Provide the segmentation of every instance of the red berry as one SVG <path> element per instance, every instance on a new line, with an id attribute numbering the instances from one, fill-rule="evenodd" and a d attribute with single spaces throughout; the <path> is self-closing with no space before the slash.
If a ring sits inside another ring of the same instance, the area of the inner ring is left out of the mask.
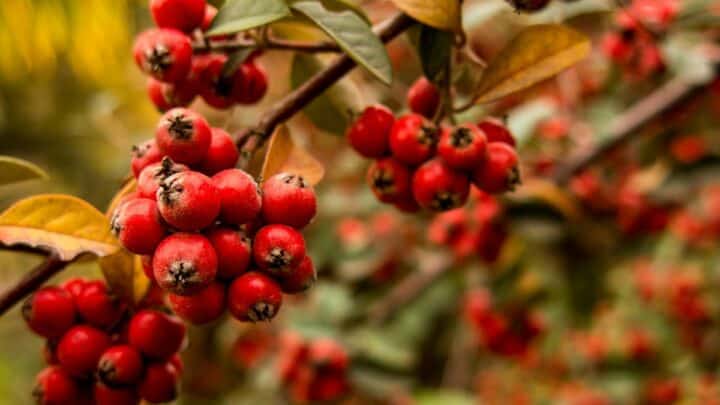
<path id="1" fill-rule="evenodd" d="M 143 32 L 137 36 L 133 49 L 133 53 L 135 61 L 142 71 L 160 81 L 171 83 L 183 81 L 190 71 L 192 55 L 192 48 L 190 39 L 181 32 L 173 29 L 152 29 Z"/>
<path id="2" fill-rule="evenodd" d="M 206 5 L 206 0 L 150 0 L 150 9 L 153 19 L 158 27 L 163 28 L 173 28 L 188 33 L 201 26 L 204 20 Z"/>
<path id="3" fill-rule="evenodd" d="M 212 134 L 211 143 L 206 157 L 200 166 L 200 171 L 211 176 L 223 170 L 233 168 L 237 163 L 239 156 L 238 150 L 231 136 L 224 130 L 220 128 L 212 128 Z"/>
<path id="4" fill-rule="evenodd" d="M 262 188 L 262 215 L 266 223 L 288 225 L 299 229 L 309 224 L 316 214 L 316 197 L 313 187 L 305 181 L 302 176 L 289 173 L 280 173 L 271 177 L 264 182 Z"/>
<path id="5" fill-rule="evenodd" d="M 64 370 L 76 377 L 85 377 L 91 375 L 95 370 L 99 360 L 103 353 L 111 344 L 111 339 L 107 334 L 90 326 L 80 325 L 72 328 L 63 336 L 58 345 L 57 353 L 59 361 Z"/>
<path id="6" fill-rule="evenodd" d="M 84 320 L 91 325 L 102 329 L 106 329 L 117 324 L 127 309 L 127 305 L 118 298 L 108 291 L 107 285 L 102 281 L 94 281 L 88 283 L 81 294 L 76 301 L 78 311 Z"/>
<path id="7" fill-rule="evenodd" d="M 463 205 L 467 199 L 470 187 L 468 178 L 465 174 L 452 170 L 439 159 L 436 158 L 422 165 L 415 173 L 413 177 L 413 195 L 416 201 L 422 208 L 437 211 L 446 211 Z"/>
<path id="8" fill-rule="evenodd" d="M 399 210 L 406 213 L 414 213 L 418 212 L 421 208 L 412 195 L 409 195 L 399 200 L 394 202 L 393 205 Z"/>
<path id="9" fill-rule="evenodd" d="M 140 402 L 140 398 L 135 388 L 111 388 L 101 383 L 97 383 L 94 387 L 94 405 L 138 405 Z"/>
<path id="10" fill-rule="evenodd" d="M 128 339 L 129 344 L 141 352 L 145 356 L 155 359 L 168 359 L 180 350 L 185 338 L 185 325 L 178 317 L 153 310 L 142 310 L 133 316 L 129 324 Z"/>
<path id="11" fill-rule="evenodd" d="M 275 275 L 281 275 L 286 274 L 292 271 L 301 263 L 304 258 L 306 253 L 305 242 L 302 235 L 297 231 L 289 226 L 277 224 L 265 226 L 259 230 L 255 236 L 253 243 L 253 258 L 256 264 L 263 270 Z"/>
<path id="12" fill-rule="evenodd" d="M 137 191 L 140 197 L 156 200 L 157 196 L 157 192 L 163 180 L 172 175 L 180 172 L 189 170 L 185 165 L 174 163 L 170 158 L 166 156 L 159 162 L 151 164 L 144 168 L 140 173 L 138 178 Z"/>
<path id="13" fill-rule="evenodd" d="M 251 222 L 257 217 L 261 210 L 262 200 L 259 187 L 253 178 L 247 173 L 239 169 L 228 169 L 215 174 L 212 178 L 213 182 L 220 192 L 221 204 L 221 209 L 220 216 L 223 222 L 231 224 L 240 225 Z"/>
<path id="14" fill-rule="evenodd" d="M 141 264 L 143 268 L 143 271 L 146 276 L 149 280 L 154 283 L 155 281 L 152 265 L 152 260 L 153 256 L 151 255 L 144 255 L 142 256 L 141 257 Z"/>
<path id="15" fill-rule="evenodd" d="M 176 314 L 185 320 L 197 325 L 211 322 L 217 319 L 224 313 L 225 307 L 225 285 L 215 282 L 196 294 L 191 296 L 183 296 L 172 294 L 168 295 L 170 306 Z"/>
<path id="16" fill-rule="evenodd" d="M 516 142 L 513 136 L 502 121 L 496 118 L 487 118 L 476 125 L 485 134 L 488 143 L 500 142 L 515 147 Z"/>
<path id="17" fill-rule="evenodd" d="M 320 338 L 311 342 L 308 349 L 308 359 L 317 367 L 338 371 L 342 371 L 348 369 L 348 355 L 345 349 L 338 343 L 334 340 L 329 338 Z"/>
<path id="18" fill-rule="evenodd" d="M 138 351 L 130 345 L 119 345 L 111 347 L 104 352 L 100 358 L 98 365 L 97 375 L 100 382 L 111 387 L 125 386 L 136 383 L 142 376 L 144 369 L 143 359 Z"/>
<path id="19" fill-rule="evenodd" d="M 32 393 L 36 404 L 41 405 L 72 405 L 76 404 L 80 396 L 80 389 L 75 381 L 61 367 L 54 366 L 43 369 L 36 377 L 35 386 Z"/>
<path id="20" fill-rule="evenodd" d="M 211 106 L 218 109 L 224 109 L 228 108 L 234 104 L 233 89 L 241 78 L 242 73 L 240 68 L 230 74 L 224 72 L 227 61 L 227 56 L 219 54 L 211 54 L 198 61 L 197 69 L 199 70 L 198 85 L 198 89 L 201 96 L 206 103 Z"/>
<path id="21" fill-rule="evenodd" d="M 173 175 L 163 181 L 158 192 L 158 200 L 157 207 L 164 220 L 173 227 L 185 231 L 194 231 L 202 229 L 214 223 L 220 213 L 221 205 L 220 193 L 218 189 L 210 178 L 198 172 L 190 171 L 185 171 Z"/>
<path id="22" fill-rule="evenodd" d="M 151 139 L 132 147 L 132 154 L 131 167 L 134 177 L 138 178 L 142 170 L 149 165 L 161 161 L 162 155 L 154 139 Z"/>
<path id="23" fill-rule="evenodd" d="M 135 254 L 151 254 L 162 240 L 165 235 L 165 228 L 161 221 L 156 202 L 146 198 L 135 198 L 124 203 L 116 209 L 111 219 L 111 228 L 112 232 L 126 249 Z"/>
<path id="24" fill-rule="evenodd" d="M 255 322 L 269 320 L 275 316 L 281 307 L 282 301 L 282 294 L 279 285 L 272 279 L 262 273 L 254 272 L 249 272 L 240 276 L 230 285 L 228 293 L 228 308 L 233 317 L 241 321 L 250 321 Z"/>
<path id="25" fill-rule="evenodd" d="M 395 121 L 392 111 L 383 105 L 377 104 L 366 108 L 350 127 L 347 132 L 347 137 L 350 144 L 360 155 L 370 158 L 379 158 L 385 155 L 389 152 L 389 142 L 390 132 Z"/>
<path id="26" fill-rule="evenodd" d="M 139 387 L 139 393 L 142 399 L 151 403 L 161 403 L 170 402 L 176 399 L 178 392 L 179 375 L 174 366 L 170 363 L 155 363 L 148 366 L 144 377 Z"/>
<path id="27" fill-rule="evenodd" d="M 157 144 L 161 152 L 177 162 L 190 165 L 202 162 L 206 158 L 212 137 L 210 127 L 206 120 L 199 114 L 186 108 L 175 108 L 165 113 L 161 118 L 156 129 L 155 135 Z"/>
<path id="28" fill-rule="evenodd" d="M 27 298 L 22 308 L 22 314 L 24 318 L 31 330 L 40 335 L 49 339 L 55 339 L 60 337 L 74 325 L 76 318 L 76 311 L 72 296 L 66 290 L 52 286 L 49 286 L 41 288 Z"/>
<path id="29" fill-rule="evenodd" d="M 279 281 L 282 291 L 287 294 L 294 294 L 303 292 L 312 287 L 316 280 L 316 273 L 315 268 L 311 259 L 309 256 L 305 256 L 305 257 L 298 267 L 287 274 L 283 275 Z"/>
<path id="30" fill-rule="evenodd" d="M 422 77 L 415 81 L 408 91 L 407 96 L 407 103 L 411 111 L 424 116 L 428 118 L 432 118 L 438 109 L 440 102 L 440 95 L 436 86 L 424 77 Z"/>
<path id="31" fill-rule="evenodd" d="M 367 181 L 372 191 L 379 200 L 386 203 L 393 203 L 402 200 L 411 195 L 411 171 L 404 165 L 393 158 L 384 158 L 376 161 L 368 168 Z"/>
<path id="32" fill-rule="evenodd" d="M 223 227 L 219 227 L 208 232 L 207 237 L 216 252 L 218 262 L 217 277 L 224 280 L 230 280 L 247 271 L 250 264 L 251 256 L 251 241 L 244 231 Z"/>
<path id="33" fill-rule="evenodd" d="M 60 285 L 60 289 L 61 288 L 68 292 L 75 301 L 81 294 L 88 282 L 83 278 L 78 277 L 76 278 L 72 278 L 67 280 Z"/>
<path id="34" fill-rule="evenodd" d="M 238 75 L 233 84 L 232 95 L 235 101 L 241 104 L 254 104 L 258 102 L 263 98 L 267 91 L 268 83 L 267 74 L 263 68 L 253 61 L 247 61 L 240 66 Z"/>
<path id="35" fill-rule="evenodd" d="M 214 280 L 217 272 L 217 256 L 210 242 L 203 235 L 186 233 L 176 233 L 162 241 L 155 252 L 153 259 L 153 272 L 158 285 L 167 291 L 181 295 L 192 295 L 202 290 Z"/>
<path id="36" fill-rule="evenodd" d="M 167 83 L 159 81 L 152 77 L 148 77 L 146 88 L 149 98 L 159 111 L 164 112 L 173 108 L 180 107 L 184 107 L 190 104 L 194 99 L 196 94 L 190 86 L 184 82 L 172 83 Z"/>
<path id="37" fill-rule="evenodd" d="M 210 27 L 214 19 L 218 12 L 217 8 L 210 4 L 206 4 L 205 12 L 202 24 L 201 25 L 201 31 L 207 31 Z"/>
<path id="38" fill-rule="evenodd" d="M 488 145 L 487 158 L 473 173 L 473 181 L 476 186 L 482 190 L 489 193 L 500 193 L 513 190 L 516 185 L 520 182 L 518 167 L 518 159 L 517 154 L 512 147 L 504 143 L 495 142 Z"/>
<path id="39" fill-rule="evenodd" d="M 449 167 L 459 170 L 471 170 L 478 166 L 485 158 L 487 141 L 485 134 L 475 124 L 465 124 L 454 128 L 445 128 L 442 132 L 438 146 L 438 154 Z"/>
<path id="40" fill-rule="evenodd" d="M 434 155 L 438 137 L 437 130 L 431 123 L 420 115 L 416 114 L 409 114 L 398 119 L 394 124 L 390 133 L 390 148 L 395 158 L 402 163 L 413 166 L 418 165 L 429 159 Z"/>

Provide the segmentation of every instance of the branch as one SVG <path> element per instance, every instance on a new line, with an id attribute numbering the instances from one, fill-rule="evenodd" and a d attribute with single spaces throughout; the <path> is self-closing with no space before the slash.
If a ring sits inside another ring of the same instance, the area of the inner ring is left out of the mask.
<path id="1" fill-rule="evenodd" d="M 18 283 L 3 293 L 0 297 L 0 317 L 8 310 L 21 300 L 36 290 L 52 277 L 71 263 L 71 261 L 65 261 L 60 259 L 57 255 L 53 253 L 48 256 L 44 261 L 32 270 Z"/>
<path id="2" fill-rule="evenodd" d="M 334 43 L 326 41 L 316 42 L 311 42 L 291 41 L 271 38 L 264 42 L 259 42 L 253 39 L 243 38 L 221 41 L 214 41 L 205 37 L 202 42 L 193 45 L 193 51 L 200 54 L 204 53 L 217 52 L 229 53 L 237 50 L 251 48 L 257 48 L 273 50 L 283 50 L 310 53 L 327 53 L 340 52 L 340 48 Z"/>

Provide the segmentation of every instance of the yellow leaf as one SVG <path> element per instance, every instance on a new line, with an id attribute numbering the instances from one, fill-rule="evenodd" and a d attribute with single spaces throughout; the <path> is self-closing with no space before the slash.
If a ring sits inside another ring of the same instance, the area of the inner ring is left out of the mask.
<path id="1" fill-rule="evenodd" d="M 115 195 L 108 206 L 106 213 L 107 218 L 111 218 L 115 210 L 120 203 L 124 201 L 125 197 L 132 193 L 136 191 L 137 186 L 137 182 L 134 178 L 130 178 L 130 180 L 126 181 L 123 186 Z"/>
<path id="2" fill-rule="evenodd" d="M 71 260 L 83 253 L 92 253 L 100 257 L 115 253 L 118 249 L 118 243 L 111 233 L 108 219 L 99 211 L 87 202 L 73 196 L 49 194 L 30 197 L 17 202 L 0 215 L 0 243 L 7 245 L 14 245 L 18 244 L 55 251 L 62 260 Z"/>
<path id="3" fill-rule="evenodd" d="M 276 174 L 285 172 L 303 176 L 306 181 L 312 185 L 316 184 L 321 180 L 324 175 L 324 166 L 312 156 L 303 148 L 295 144 L 287 128 L 284 125 L 277 128 L 268 142 L 264 160 L 260 174 L 261 179 L 267 179 Z"/>
<path id="4" fill-rule="evenodd" d="M 0 186 L 4 185 L 28 180 L 41 179 L 47 179 L 48 176 L 42 169 L 31 163 L 23 160 L 7 156 L 0 156 Z"/>
<path id="5" fill-rule="evenodd" d="M 392 0 L 396 7 L 421 23 L 428 25 L 441 30 L 452 31 L 461 31 L 461 9 L 459 0 Z"/>
<path id="6" fill-rule="evenodd" d="M 124 299 L 130 302 L 138 303 L 144 298 L 150 286 L 150 281 L 145 275 L 142 268 L 141 257 L 133 254 L 124 249 L 120 249 L 118 252 L 101 258 L 99 262 L 100 267 L 107 282 L 113 291 Z"/>
<path id="7" fill-rule="evenodd" d="M 512 93 L 525 89 L 550 77 L 573 65 L 586 57 L 590 50 L 590 40 L 584 35 L 566 26 L 557 24 L 531 26 L 520 33 L 492 60 L 484 73 L 478 86 L 478 103 L 484 103 L 496 100 Z"/>

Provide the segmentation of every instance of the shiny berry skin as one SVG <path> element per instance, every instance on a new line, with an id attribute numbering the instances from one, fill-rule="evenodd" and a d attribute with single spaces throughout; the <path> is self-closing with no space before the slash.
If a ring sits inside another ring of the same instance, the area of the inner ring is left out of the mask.
<path id="1" fill-rule="evenodd" d="M 162 159 L 162 155 L 154 139 L 150 139 L 140 144 L 133 146 L 131 151 L 132 155 L 131 163 L 131 167 L 134 177 L 138 178 L 142 170 L 149 165 L 158 162 Z"/>
<path id="2" fill-rule="evenodd" d="M 165 113 L 161 118 L 155 132 L 156 142 L 161 152 L 177 162 L 190 165 L 200 163 L 206 158 L 212 137 L 211 129 L 208 123 L 200 114 L 185 108 L 174 108 Z"/>
<path id="3" fill-rule="evenodd" d="M 178 392 L 179 375 L 174 366 L 170 363 L 155 363 L 148 366 L 144 377 L 139 387 L 139 393 L 142 399 L 150 403 L 163 403 L 170 402 L 177 398 Z"/>
<path id="4" fill-rule="evenodd" d="M 238 277 L 230 286 L 228 292 L 228 308 L 233 317 L 241 321 L 249 321 L 254 322 L 270 320 L 276 315 L 280 308 L 282 303 L 282 295 L 280 287 L 273 279 L 259 272 L 248 272 Z"/>
<path id="5" fill-rule="evenodd" d="M 192 48 L 190 39 L 181 32 L 173 29 L 151 29 L 138 34 L 133 49 L 134 60 L 142 71 L 160 81 L 171 83 L 176 83 L 184 80 L 190 71 L 192 56 Z"/>
<path id="6" fill-rule="evenodd" d="M 438 109 L 440 102 L 440 94 L 436 86 L 425 77 L 422 77 L 415 81 L 408 91 L 407 96 L 407 103 L 411 111 L 427 118 L 432 118 Z"/>
<path id="7" fill-rule="evenodd" d="M 195 91 L 183 82 L 175 83 L 165 83 L 149 76 L 146 86 L 148 97 L 158 110 L 162 112 L 178 107 L 184 107 L 190 104 L 195 97 Z"/>
<path id="8" fill-rule="evenodd" d="M 206 56 L 198 62 L 199 75 L 198 82 L 198 91 L 205 102 L 209 105 L 217 109 L 227 109 L 235 103 L 233 95 L 233 89 L 238 81 L 242 80 L 240 67 L 231 74 L 224 76 L 223 73 L 227 60 L 227 56 L 219 54 L 212 54 Z"/>
<path id="9" fill-rule="evenodd" d="M 206 0 L 150 0 L 150 11 L 153 19 L 158 27 L 163 28 L 173 28 L 188 33 L 201 26 L 205 17 L 206 4 Z"/>
<path id="10" fill-rule="evenodd" d="M 447 166 L 457 170 L 471 170 L 478 166 L 485 158 L 487 142 L 486 136 L 476 125 L 470 124 L 466 124 L 451 128 L 447 128 L 443 129 L 438 146 L 438 153 Z"/>
<path id="11" fill-rule="evenodd" d="M 249 61 L 242 64 L 239 68 L 239 73 L 233 84 L 232 95 L 233 99 L 238 103 L 247 105 L 257 103 L 263 98 L 267 91 L 268 85 L 268 81 L 267 74 L 263 68 L 253 61 Z"/>
<path id="12" fill-rule="evenodd" d="M 262 203 L 262 199 L 258 185 L 252 177 L 247 173 L 239 169 L 228 169 L 215 174 L 212 178 L 213 182 L 220 192 L 221 206 L 220 218 L 226 223 L 237 225 L 241 225 L 252 221 L 260 214 Z"/>
<path id="13" fill-rule="evenodd" d="M 299 232 L 289 226 L 277 224 L 271 224 L 263 227 L 257 232 L 253 241 L 253 257 L 255 264 L 259 266 L 262 270 L 274 275 L 280 275 L 289 273 L 301 263 L 304 258 L 306 253 L 305 244 L 303 237 Z"/>
<path id="14" fill-rule="evenodd" d="M 151 254 L 162 240 L 165 236 L 166 230 L 161 220 L 155 201 L 145 198 L 135 198 L 120 205 L 115 211 L 111 219 L 111 228 L 112 232 L 126 249 L 131 252 L 137 254 Z"/>
<path id="15" fill-rule="evenodd" d="M 251 260 L 251 240 L 244 231 L 225 227 L 218 227 L 208 232 L 206 236 L 212 245 L 216 253 L 218 262 L 217 277 L 224 280 L 230 280 L 247 271 Z"/>
<path id="16" fill-rule="evenodd" d="M 273 224 L 282 224 L 301 229 L 310 223 L 316 214 L 317 204 L 314 189 L 302 176 L 289 173 L 279 173 L 266 180 L 262 186 L 262 216 L 266 223 Z"/>
<path id="17" fill-rule="evenodd" d="M 394 203 L 411 196 L 411 170 L 394 158 L 384 158 L 376 161 L 368 168 L 367 177 L 367 181 L 376 198 L 382 202 L 389 203 Z"/>
<path id="18" fill-rule="evenodd" d="M 129 345 L 118 345 L 109 348 L 103 353 L 99 360 L 97 368 L 97 378 L 104 384 L 112 388 L 133 384 L 141 379 L 144 369 L 143 360 L 138 350 Z"/>
<path id="19" fill-rule="evenodd" d="M 180 295 L 191 295 L 200 291 L 210 284 L 217 274 L 217 256 L 210 242 L 203 235 L 186 233 L 175 233 L 162 241 L 156 250 L 153 259 L 153 271 L 157 284 L 165 290 Z"/>
<path id="20" fill-rule="evenodd" d="M 516 185 L 520 182 L 518 167 L 518 159 L 517 154 L 512 147 L 504 143 L 495 142 L 488 145 L 487 156 L 486 160 L 473 172 L 473 181 L 476 186 L 482 190 L 489 193 L 500 193 L 513 190 Z"/>
<path id="21" fill-rule="evenodd" d="M 83 278 L 77 277 L 75 278 L 71 278 L 60 284 L 60 288 L 61 288 L 68 292 L 75 301 L 78 298 L 88 283 L 88 281 Z"/>
<path id="22" fill-rule="evenodd" d="M 190 171 L 185 171 L 170 176 L 161 183 L 158 193 L 158 200 L 157 207 L 163 219 L 174 228 L 185 231 L 195 231 L 205 228 L 214 223 L 220 213 L 221 206 L 220 193 L 218 189 L 210 178 L 198 172 Z"/>
<path id="23" fill-rule="evenodd" d="M 94 405 L 138 405 L 140 402 L 140 398 L 135 387 L 123 388 L 113 388 L 101 383 L 96 383 L 93 391 Z"/>
<path id="24" fill-rule="evenodd" d="M 140 311 L 134 315 L 130 321 L 128 333 L 128 341 L 131 346 L 138 350 L 144 355 L 153 359 L 168 359 L 180 350 L 184 341 L 186 328 L 180 318 L 159 311 L 146 309 Z"/>
<path id="25" fill-rule="evenodd" d="M 61 367 L 55 366 L 44 368 L 36 377 L 32 394 L 37 405 L 71 405 L 76 404 L 80 397 L 80 389 L 76 381 L 65 371 Z"/>
<path id="26" fill-rule="evenodd" d="M 205 12 L 204 16 L 203 21 L 200 27 L 202 31 L 207 31 L 211 26 L 214 19 L 218 12 L 217 8 L 210 4 L 206 4 Z"/>
<path id="27" fill-rule="evenodd" d="M 60 337 L 72 327 L 76 319 L 76 309 L 71 294 L 62 288 L 51 286 L 47 286 L 39 289 L 27 298 L 22 307 L 22 314 L 26 322 L 31 330 L 40 335 L 49 339 L 55 339 Z"/>
<path id="28" fill-rule="evenodd" d="M 505 0 L 518 12 L 535 12 L 540 10 L 544 8 L 549 4 L 551 0 Z"/>
<path id="29" fill-rule="evenodd" d="M 233 168 L 236 166 L 239 156 L 238 150 L 231 136 L 224 130 L 220 128 L 211 128 L 212 136 L 210 146 L 206 158 L 200 165 L 200 171 L 209 176 L 211 176 L 223 170 Z"/>
<path id="30" fill-rule="evenodd" d="M 417 169 L 412 180 L 413 195 L 416 201 L 422 208 L 434 211 L 446 211 L 463 205 L 468 197 L 470 188 L 468 176 L 450 168 L 439 159 L 437 158 L 427 162 Z"/>
<path id="31" fill-rule="evenodd" d="M 172 309 L 178 316 L 191 323 L 197 325 L 209 323 L 221 317 L 225 309 L 225 299 L 226 293 L 224 284 L 213 282 L 203 290 L 191 296 L 183 296 L 172 294 L 168 294 L 168 300 Z"/>
<path id="32" fill-rule="evenodd" d="M 76 300 L 77 309 L 84 321 L 93 326 L 102 329 L 107 329 L 117 324 L 124 314 L 127 309 L 127 305 L 109 291 L 104 281 L 96 281 L 88 282 L 83 291 Z"/>
<path id="33" fill-rule="evenodd" d="M 139 196 L 147 199 L 156 200 L 157 196 L 157 192 L 163 180 L 172 175 L 180 172 L 189 170 L 185 165 L 174 163 L 170 158 L 166 156 L 159 162 L 151 164 L 144 168 L 139 174 L 137 184 L 137 191 Z"/>
<path id="34" fill-rule="evenodd" d="M 389 140 L 390 132 L 395 121 L 395 118 L 391 110 L 383 105 L 377 104 L 376 105 L 368 106 L 349 128 L 346 134 L 348 141 L 355 151 L 361 155 L 368 158 L 379 158 L 384 156 L 389 153 Z"/>
<path id="35" fill-rule="evenodd" d="M 502 121 L 496 118 L 487 118 L 478 123 L 477 126 L 485 135 L 488 143 L 500 142 L 515 147 L 516 142 L 513 136 Z"/>
<path id="36" fill-rule="evenodd" d="M 91 375 L 95 370 L 99 360 L 105 350 L 111 346 L 111 339 L 107 334 L 95 328 L 83 325 L 79 325 L 72 328 L 63 336 L 58 345 L 57 354 L 60 365 L 70 374 L 77 377 L 85 377 Z"/>
<path id="37" fill-rule="evenodd" d="M 420 115 L 416 114 L 409 114 L 398 119 L 393 126 L 390 135 L 390 148 L 394 157 L 399 161 L 405 164 L 412 166 L 418 165 L 426 161 L 434 155 L 438 137 L 437 130 L 431 123 Z"/>
<path id="38" fill-rule="evenodd" d="M 279 281 L 283 293 L 290 294 L 295 294 L 303 292 L 312 287 L 315 282 L 317 277 L 315 268 L 310 257 L 306 256 L 300 264 L 300 265 L 287 274 L 284 274 Z"/>

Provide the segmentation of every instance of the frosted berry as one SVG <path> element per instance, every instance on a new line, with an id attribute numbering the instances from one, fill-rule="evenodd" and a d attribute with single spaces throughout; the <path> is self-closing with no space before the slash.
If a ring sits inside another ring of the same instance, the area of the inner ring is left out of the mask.
<path id="1" fill-rule="evenodd" d="M 164 237 L 166 231 L 161 221 L 155 201 L 145 198 L 136 198 L 128 201 L 119 206 L 115 211 L 111 219 L 111 228 L 112 232 L 126 249 L 135 254 L 151 254 Z"/>
<path id="2" fill-rule="evenodd" d="M 305 227 L 315 217 L 317 204 L 314 189 L 302 176 L 290 173 L 279 173 L 271 177 L 264 182 L 262 188 L 262 216 L 266 223 L 288 225 L 299 229 Z"/>
<path id="3" fill-rule="evenodd" d="M 518 167 L 518 159 L 517 154 L 512 147 L 504 143 L 496 143 L 488 144 L 488 150 L 487 157 L 483 164 L 476 169 L 473 175 L 473 182 L 479 188 L 489 193 L 500 193 L 513 190 L 516 185 L 520 182 Z"/>
<path id="4" fill-rule="evenodd" d="M 394 158 L 384 158 L 374 162 L 369 168 L 367 174 L 367 181 L 372 191 L 379 200 L 386 203 L 394 203 L 410 196 L 411 196 L 411 170 Z"/>
<path id="5" fill-rule="evenodd" d="M 191 110 L 184 108 L 174 108 L 165 113 L 161 118 L 156 129 L 155 135 L 157 144 L 161 152 L 177 162 L 190 165 L 202 162 L 206 158 L 212 137 L 210 126 L 202 116 Z"/>
<path id="6" fill-rule="evenodd" d="M 253 257 L 255 264 L 259 266 L 262 270 L 274 275 L 282 275 L 290 272 L 300 264 L 306 255 L 305 242 L 302 235 L 297 231 L 289 226 L 277 224 L 262 227 L 256 234 L 253 243 Z"/>
<path id="7" fill-rule="evenodd" d="M 200 165 L 200 170 L 207 175 L 211 176 L 223 170 L 232 168 L 236 166 L 239 156 L 238 150 L 231 136 L 224 130 L 220 128 L 212 128 L 212 136 L 210 146 L 205 159 Z"/>
<path id="8" fill-rule="evenodd" d="M 430 121 L 417 114 L 409 114 L 398 119 L 393 126 L 390 135 L 390 146 L 393 156 L 399 161 L 411 166 L 419 165 L 430 158 L 434 155 L 438 137 L 437 130 Z"/>
<path id="9" fill-rule="evenodd" d="M 153 271 L 157 284 L 165 290 L 180 295 L 192 295 L 202 290 L 214 280 L 217 272 L 217 256 L 210 242 L 203 235 L 186 233 L 176 233 L 162 241 L 155 252 L 153 259 Z"/>
<path id="10" fill-rule="evenodd" d="M 477 124 L 478 127 L 486 136 L 488 143 L 500 142 L 515 147 L 516 142 L 513 136 L 502 121 L 496 118 L 486 118 Z"/>
<path id="11" fill-rule="evenodd" d="M 217 319 L 224 313 L 225 307 L 225 286 L 215 281 L 199 292 L 191 296 L 182 296 L 174 294 L 169 294 L 168 299 L 173 312 L 185 320 L 196 325 L 208 323 Z"/>
<path id="12" fill-rule="evenodd" d="M 254 104 L 258 102 L 263 98 L 267 91 L 268 85 L 268 80 L 266 71 L 256 63 L 252 61 L 247 61 L 239 67 L 239 76 L 234 80 L 232 92 L 232 96 L 237 103 L 244 104 Z"/>
<path id="13" fill-rule="evenodd" d="M 109 348 L 103 353 L 99 360 L 97 368 L 97 378 L 104 384 L 110 387 L 116 387 L 130 385 L 137 382 L 141 379 L 144 369 L 143 360 L 138 350 L 129 345 L 118 345 Z"/>
<path id="14" fill-rule="evenodd" d="M 54 366 L 43 369 L 36 377 L 34 388 L 32 394 L 37 405 L 69 405 L 77 403 L 80 396 L 80 389 L 74 379 L 65 371 L 61 367 Z"/>
<path id="15" fill-rule="evenodd" d="M 271 278 L 261 273 L 255 272 L 249 272 L 240 276 L 230 285 L 228 293 L 228 308 L 233 317 L 241 321 L 250 321 L 255 322 L 269 320 L 275 316 L 281 307 L 282 301 L 282 294 L 279 285 Z"/>
<path id="16" fill-rule="evenodd" d="M 151 403 L 161 403 L 170 402 L 176 399 L 178 394 L 178 388 L 179 378 L 178 373 L 174 366 L 170 363 L 155 363 L 148 366 L 144 377 L 139 387 L 139 393 L 142 399 Z"/>
<path id="17" fill-rule="evenodd" d="M 220 218 L 225 222 L 230 224 L 241 225 L 252 221 L 257 217 L 261 210 L 262 200 L 258 186 L 254 179 L 247 173 L 239 169 L 228 169 L 215 174 L 212 178 L 214 184 L 220 192 L 221 206 Z"/>
<path id="18" fill-rule="evenodd" d="M 24 318 L 31 330 L 40 335 L 49 339 L 55 339 L 60 337 L 73 326 L 76 318 L 76 309 L 73 301 L 73 297 L 65 290 L 57 287 L 47 286 L 39 289 L 27 298 L 22 308 L 22 314 Z"/>
<path id="19" fill-rule="evenodd" d="M 149 165 L 158 162 L 162 159 L 162 155 L 154 139 L 151 139 L 132 147 L 132 151 L 131 167 L 134 177 L 138 178 L 142 170 Z"/>
<path id="20" fill-rule="evenodd" d="M 207 233 L 207 237 L 216 252 L 218 264 L 217 273 L 217 277 L 224 280 L 230 280 L 247 271 L 251 260 L 251 240 L 246 234 L 244 230 L 240 230 L 224 227 L 218 227 Z"/>
<path id="21" fill-rule="evenodd" d="M 151 29 L 138 34 L 133 49 L 133 53 L 135 61 L 142 71 L 160 81 L 171 83 L 183 81 L 190 71 L 192 56 L 192 48 L 190 39 L 181 32 L 173 29 Z"/>
<path id="22" fill-rule="evenodd" d="M 287 294 L 294 294 L 303 292 L 309 289 L 315 282 L 317 277 L 315 268 L 310 257 L 306 256 L 300 264 L 300 265 L 287 274 L 284 274 L 279 280 L 282 291 Z"/>
<path id="23" fill-rule="evenodd" d="M 95 370 L 99 360 L 105 350 L 111 346 L 111 338 L 105 333 L 95 328 L 84 325 L 80 325 L 72 328 L 63 336 L 58 345 L 57 352 L 58 359 L 60 364 L 67 372 L 76 377 L 86 377 L 91 375 Z"/>
<path id="24" fill-rule="evenodd" d="M 471 124 L 467 124 L 455 127 L 443 129 L 438 146 L 438 154 L 447 165 L 452 168 L 458 170 L 471 170 L 478 166 L 485 158 L 487 141 L 485 134 L 475 125 Z"/>
<path id="25" fill-rule="evenodd" d="M 137 405 L 140 403 L 140 399 L 136 389 L 134 387 L 122 388 L 113 388 L 101 383 L 97 383 L 94 387 L 93 393 L 94 403 L 96 405 Z"/>
<path id="26" fill-rule="evenodd" d="M 395 118 L 391 110 L 380 104 L 368 106 L 349 128 L 346 135 L 350 144 L 360 155 L 370 158 L 379 158 L 389 153 L 389 142 L 390 132 L 395 121 Z"/>
<path id="27" fill-rule="evenodd" d="M 436 86 L 423 76 L 414 82 L 408 91 L 407 96 L 407 103 L 411 111 L 424 116 L 427 118 L 432 118 L 438 109 L 440 102 L 440 94 Z"/>
<path id="28" fill-rule="evenodd" d="M 413 176 L 413 195 L 418 204 L 423 208 L 435 211 L 446 211 L 461 206 L 466 202 L 470 189 L 468 177 L 463 173 L 452 170 L 439 159 L 436 158 L 424 164 L 417 170 Z"/>
<path id="29" fill-rule="evenodd" d="M 167 359 L 180 350 L 185 338 L 185 325 L 178 317 L 154 310 L 142 310 L 136 313 L 130 321 L 128 333 L 128 341 L 130 345 L 138 350 L 144 355 L 153 359 Z"/>
<path id="30" fill-rule="evenodd" d="M 148 78 L 146 87 L 148 96 L 151 101 L 159 111 L 164 112 L 170 109 L 178 107 L 184 107 L 190 104 L 195 97 L 195 93 L 191 87 L 184 82 L 174 83 L 168 83 L 162 82 L 152 77 Z"/>
<path id="31" fill-rule="evenodd" d="M 104 281 L 96 281 L 88 282 L 83 291 L 76 300 L 77 309 L 81 316 L 88 324 L 102 329 L 106 329 L 111 327 L 118 323 L 127 309 L 127 305 L 121 299 L 110 292 Z"/>
<path id="32" fill-rule="evenodd" d="M 219 191 L 210 178 L 198 172 L 190 171 L 185 171 L 170 176 L 161 183 L 158 193 L 158 200 L 157 207 L 163 219 L 174 228 L 185 231 L 194 231 L 202 229 L 214 223 L 220 213 L 221 203 Z"/>
<path id="33" fill-rule="evenodd" d="M 147 199 L 156 200 L 157 196 L 157 192 L 163 180 L 172 175 L 180 172 L 190 170 L 184 165 L 175 163 L 167 156 L 162 159 L 161 162 L 150 164 L 141 171 L 138 178 L 137 189 L 139 196 Z"/>
<path id="34" fill-rule="evenodd" d="M 150 0 L 150 12 L 157 26 L 163 28 L 172 28 L 189 33 L 202 25 L 205 16 L 206 4 L 206 0 Z"/>

